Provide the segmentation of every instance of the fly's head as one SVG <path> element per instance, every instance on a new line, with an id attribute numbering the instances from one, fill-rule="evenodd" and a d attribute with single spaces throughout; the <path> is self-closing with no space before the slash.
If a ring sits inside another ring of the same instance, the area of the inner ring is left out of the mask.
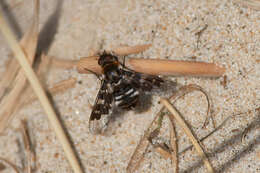
<path id="1" fill-rule="evenodd" d="M 99 65 L 104 68 L 105 66 L 113 64 L 118 64 L 118 58 L 115 56 L 109 53 L 106 53 L 105 51 L 99 56 L 98 63 Z"/>

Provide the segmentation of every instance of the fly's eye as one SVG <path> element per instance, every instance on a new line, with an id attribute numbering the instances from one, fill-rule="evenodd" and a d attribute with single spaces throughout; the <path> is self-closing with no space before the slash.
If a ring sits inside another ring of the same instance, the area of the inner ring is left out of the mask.
<path id="1" fill-rule="evenodd" d="M 99 57 L 98 64 L 101 65 L 101 59 Z"/>
<path id="2" fill-rule="evenodd" d="M 101 66 L 105 65 L 104 64 L 105 58 L 101 56 L 98 60 L 98 64 Z"/>

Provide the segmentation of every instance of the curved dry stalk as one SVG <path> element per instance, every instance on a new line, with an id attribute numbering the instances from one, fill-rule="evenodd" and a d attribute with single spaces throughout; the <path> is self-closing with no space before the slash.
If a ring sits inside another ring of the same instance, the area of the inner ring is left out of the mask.
<path id="1" fill-rule="evenodd" d="M 211 104 L 209 96 L 205 90 L 201 87 L 199 85 L 193 84 L 191 84 L 189 85 L 184 86 L 179 89 L 180 92 L 176 92 L 176 95 L 173 95 L 170 99 L 174 98 L 178 98 L 177 99 L 184 96 L 189 93 L 195 91 L 199 91 L 205 95 L 207 102 L 207 113 L 206 118 L 204 122 L 203 127 L 205 127 L 209 122 L 209 116 L 212 120 L 214 129 L 216 127 L 214 119 L 211 115 Z M 177 95 L 178 94 L 180 95 Z"/>
<path id="2" fill-rule="evenodd" d="M 35 153 L 32 148 L 32 146 L 29 134 L 26 120 L 22 120 L 21 123 L 21 131 L 23 139 L 23 141 L 25 149 L 27 161 L 27 173 L 31 173 L 32 171 L 32 162 L 35 162 L 35 157 L 36 159 Z"/>
<path id="3" fill-rule="evenodd" d="M 34 91 L 41 103 L 54 130 L 57 136 L 57 137 L 61 143 L 67 157 L 67 158 L 71 165 L 74 171 L 78 173 L 82 173 L 83 172 L 78 161 L 76 156 L 66 135 L 59 120 L 56 115 L 49 101 L 47 96 L 42 87 L 36 75 L 30 65 L 23 51 L 10 29 L 7 25 L 3 17 L 2 12 L 0 15 L 0 28 L 2 32 L 14 53 L 22 68 L 32 87 Z"/>
<path id="4" fill-rule="evenodd" d="M 175 129 L 174 120 L 174 116 L 171 114 L 167 114 L 170 120 L 170 142 L 172 150 L 171 154 L 171 158 L 173 162 L 175 165 L 175 173 L 178 173 L 179 172 L 178 165 L 179 165 L 178 162 L 178 151 L 177 138 Z"/>
<path id="5" fill-rule="evenodd" d="M 185 122 L 175 108 L 170 104 L 168 100 L 164 99 L 161 99 L 162 104 L 169 110 L 176 120 L 181 127 L 189 138 L 192 143 L 194 146 L 199 155 L 203 160 L 205 165 L 210 173 L 214 173 L 214 170 L 210 163 L 198 141 L 196 139 L 189 128 L 186 124 Z"/>
<path id="6" fill-rule="evenodd" d="M 0 157 L 0 161 L 1 161 L 8 165 L 17 173 L 19 173 L 19 170 L 16 165 L 4 158 Z"/>

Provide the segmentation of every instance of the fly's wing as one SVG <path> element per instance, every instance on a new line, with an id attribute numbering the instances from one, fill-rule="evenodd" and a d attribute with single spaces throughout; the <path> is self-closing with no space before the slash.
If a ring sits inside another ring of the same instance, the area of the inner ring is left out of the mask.
<path id="1" fill-rule="evenodd" d="M 130 82 L 133 87 L 144 92 L 150 92 L 154 89 L 158 89 L 163 85 L 164 81 L 163 79 L 158 76 L 145 74 L 136 72 L 134 71 L 123 70 L 123 74 L 127 77 L 124 78 Z"/>
<path id="2" fill-rule="evenodd" d="M 109 119 L 110 116 L 112 112 L 112 106 L 114 101 L 112 94 L 109 90 L 109 83 L 108 83 L 104 80 L 103 79 L 101 86 L 101 87 L 96 98 L 95 104 L 94 104 L 92 112 L 90 116 L 89 123 L 89 128 L 91 133 L 96 134 L 101 133 L 106 129 Z"/>

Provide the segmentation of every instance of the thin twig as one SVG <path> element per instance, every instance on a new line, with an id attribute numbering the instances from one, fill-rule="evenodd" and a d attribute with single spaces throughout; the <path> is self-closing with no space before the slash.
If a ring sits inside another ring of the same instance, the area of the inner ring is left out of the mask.
<path id="1" fill-rule="evenodd" d="M 196 140 L 196 139 L 184 121 L 174 107 L 170 104 L 168 100 L 164 99 L 161 99 L 162 104 L 170 111 L 178 123 L 184 131 L 191 141 L 197 151 L 199 155 L 203 160 L 205 165 L 210 173 L 214 173 L 214 171 L 209 161 L 200 145 L 198 140 Z"/>
<path id="2" fill-rule="evenodd" d="M 205 120 L 203 124 L 203 128 L 204 127 L 209 123 L 209 118 L 213 119 L 212 120 L 213 125 L 214 129 L 216 127 L 214 118 L 212 117 L 211 112 L 211 104 L 210 99 L 207 93 L 203 88 L 198 85 L 194 84 L 191 84 L 183 86 L 177 91 L 179 92 L 175 92 L 170 98 L 170 100 L 174 99 L 177 100 L 179 98 L 184 96 L 189 93 L 193 91 L 199 91 L 203 94 L 205 95 L 207 102 L 207 114 Z"/>
<path id="3" fill-rule="evenodd" d="M 178 157 L 178 152 L 177 137 L 175 129 L 174 120 L 174 116 L 171 114 L 167 114 L 169 118 L 170 122 L 170 142 L 172 150 L 171 154 L 171 158 L 175 165 L 175 173 L 178 173 L 179 171 L 178 166 L 179 168 L 178 164 L 179 166 Z"/>
<path id="4" fill-rule="evenodd" d="M 196 32 L 195 35 L 197 35 L 197 50 L 199 47 L 200 39 L 203 32 L 207 29 L 208 25 L 207 24 L 201 29 L 199 30 L 201 31 Z"/>
<path id="5" fill-rule="evenodd" d="M 67 157 L 74 171 L 78 173 L 82 173 L 83 172 L 78 161 L 77 162 L 76 154 L 74 153 L 70 143 L 63 129 L 61 124 L 50 103 L 47 96 L 42 87 L 38 79 L 30 65 L 26 59 L 26 57 L 22 49 L 13 34 L 10 29 L 7 25 L 3 17 L 2 13 L 1 11 L 0 18 L 0 28 L 8 43 L 15 55 L 15 56 L 19 62 L 34 91 L 41 103 L 44 109 L 45 110 L 51 124 L 58 138 L 61 143 Z"/>

